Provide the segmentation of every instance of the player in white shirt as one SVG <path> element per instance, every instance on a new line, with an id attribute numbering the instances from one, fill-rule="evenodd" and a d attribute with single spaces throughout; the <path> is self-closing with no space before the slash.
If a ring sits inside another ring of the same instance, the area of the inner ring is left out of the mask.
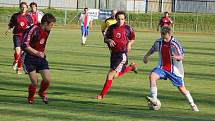
<path id="1" fill-rule="evenodd" d="M 89 33 L 89 27 L 92 28 L 92 23 L 93 19 L 88 15 L 88 8 L 84 8 L 84 10 L 82 14 L 81 14 L 78 22 L 80 23 L 81 29 L 81 33 L 82 37 L 81 40 L 81 45 L 85 45 L 86 43 L 87 37 Z"/>
<path id="2" fill-rule="evenodd" d="M 30 10 L 29 15 L 32 17 L 33 21 L 34 26 L 35 25 L 42 22 L 41 21 L 41 20 L 44 14 L 44 13 L 38 10 L 37 7 L 37 3 L 33 2 L 31 4 L 30 2 L 31 12 Z"/>
<path id="3" fill-rule="evenodd" d="M 195 104 L 193 99 L 189 91 L 185 88 L 184 79 L 184 71 L 182 61 L 184 57 L 184 52 L 182 47 L 176 39 L 172 35 L 172 30 L 168 27 L 162 27 L 161 32 L 161 38 L 156 41 L 152 47 L 147 53 L 144 57 L 143 61 L 146 63 L 148 62 L 148 57 L 154 53 L 155 51 L 159 51 L 158 52 L 160 59 L 159 59 L 157 67 L 154 68 L 151 73 L 149 77 L 150 81 L 150 88 L 151 96 L 146 98 L 148 101 L 156 104 L 157 98 L 157 86 L 156 81 L 160 79 L 169 79 L 172 83 L 172 84 L 178 88 L 180 92 L 184 95 L 191 106 L 192 110 L 195 111 L 199 111 L 196 105 Z"/>

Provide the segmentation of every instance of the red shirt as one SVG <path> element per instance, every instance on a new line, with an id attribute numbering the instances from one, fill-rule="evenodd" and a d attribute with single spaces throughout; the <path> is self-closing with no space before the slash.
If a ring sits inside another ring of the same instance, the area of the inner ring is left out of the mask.
<path id="1" fill-rule="evenodd" d="M 168 17 L 162 17 L 160 20 L 160 25 L 161 27 L 166 26 L 170 26 L 171 22 L 171 19 Z"/>
<path id="2" fill-rule="evenodd" d="M 114 47 L 110 48 L 112 51 L 113 52 L 117 52 L 115 53 L 119 52 L 121 53 L 122 52 L 127 52 L 127 45 L 130 39 L 131 40 L 135 40 L 135 33 L 133 29 L 129 26 L 125 24 L 123 26 L 119 26 L 116 24 L 114 24 L 110 26 L 107 31 L 105 36 L 107 37 L 105 38 L 111 39 L 117 44 Z"/>
<path id="3" fill-rule="evenodd" d="M 162 61 L 163 59 L 162 63 L 162 67 L 161 68 L 169 72 L 171 72 L 171 67 L 172 69 L 171 65 L 171 61 L 170 46 L 170 42 L 167 42 L 163 41 L 161 47 L 161 51 Z"/>
<path id="4" fill-rule="evenodd" d="M 41 52 L 44 52 L 45 50 L 46 43 L 50 32 L 45 31 L 40 27 L 37 25 L 35 25 L 33 26 L 27 30 L 27 31 L 24 36 L 23 41 L 22 48 L 25 48 L 30 46 L 34 49 Z"/>
<path id="5" fill-rule="evenodd" d="M 13 34 L 20 35 L 22 35 L 24 31 L 30 27 L 33 23 L 31 16 L 26 13 L 25 15 L 22 15 L 22 13 L 17 13 L 13 14 L 10 20 L 10 23 L 7 25 L 11 28 L 13 28 L 14 26 L 13 33 Z"/>

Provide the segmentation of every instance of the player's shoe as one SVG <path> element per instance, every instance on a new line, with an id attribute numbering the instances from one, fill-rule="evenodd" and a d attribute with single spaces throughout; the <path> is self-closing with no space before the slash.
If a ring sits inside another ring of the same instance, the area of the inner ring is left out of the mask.
<path id="1" fill-rule="evenodd" d="M 133 62 L 128 66 L 132 67 L 132 71 L 137 74 L 138 73 L 138 69 L 136 63 Z"/>
<path id="2" fill-rule="evenodd" d="M 194 112 L 198 112 L 199 111 L 198 107 L 194 104 L 195 105 L 191 105 L 192 111 Z"/>
<path id="3" fill-rule="evenodd" d="M 47 97 L 45 92 L 41 93 L 39 93 L 39 95 L 44 103 L 47 104 L 48 104 L 48 97 Z"/>
<path id="4" fill-rule="evenodd" d="M 17 68 L 18 64 L 19 63 L 14 62 L 12 66 L 13 70 L 16 71 L 17 71 L 18 67 Z"/>
<path id="5" fill-rule="evenodd" d="M 100 94 L 97 96 L 98 101 L 99 100 L 103 100 L 104 99 L 104 95 Z"/>
<path id="6" fill-rule="evenodd" d="M 17 68 L 16 73 L 18 74 L 22 74 L 22 68 Z"/>
<path id="7" fill-rule="evenodd" d="M 157 100 L 151 97 L 147 96 L 146 99 L 147 101 L 153 103 L 151 104 L 155 105 L 157 104 Z"/>

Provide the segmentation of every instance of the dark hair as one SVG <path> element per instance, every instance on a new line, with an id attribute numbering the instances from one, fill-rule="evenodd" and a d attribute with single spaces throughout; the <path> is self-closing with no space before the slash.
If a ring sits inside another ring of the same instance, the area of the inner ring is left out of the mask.
<path id="1" fill-rule="evenodd" d="M 31 2 L 30 5 L 31 8 L 34 4 L 37 8 L 37 3 L 33 2 Z"/>
<path id="2" fill-rule="evenodd" d="M 172 33 L 170 32 L 172 31 L 170 27 L 165 26 L 161 28 L 161 34 L 164 35 L 168 33 Z"/>
<path id="3" fill-rule="evenodd" d="M 19 8 L 21 8 L 23 4 L 27 6 L 28 9 L 28 6 L 26 2 L 22 2 L 19 4 Z"/>
<path id="4" fill-rule="evenodd" d="M 124 15 L 126 20 L 126 13 L 123 11 L 118 11 L 115 16 L 116 20 L 118 17 L 118 15 Z"/>
<path id="5" fill-rule="evenodd" d="M 56 22 L 56 18 L 51 14 L 49 13 L 47 13 L 42 17 L 41 24 L 44 24 L 46 21 L 48 25 L 50 23 L 52 22 Z"/>
<path id="6" fill-rule="evenodd" d="M 167 12 L 164 12 L 165 15 L 170 13 L 166 11 Z"/>
<path id="7" fill-rule="evenodd" d="M 84 10 L 88 9 L 89 8 L 85 7 Z"/>

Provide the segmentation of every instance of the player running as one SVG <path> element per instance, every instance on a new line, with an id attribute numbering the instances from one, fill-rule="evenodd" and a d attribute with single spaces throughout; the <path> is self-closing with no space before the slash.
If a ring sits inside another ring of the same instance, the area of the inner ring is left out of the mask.
<path id="1" fill-rule="evenodd" d="M 38 10 L 37 7 L 37 3 L 33 2 L 31 4 L 30 2 L 31 12 L 30 10 L 29 15 L 32 17 L 33 21 L 34 26 L 35 25 L 42 22 L 41 21 L 41 20 L 44 14 L 44 13 Z"/>
<path id="2" fill-rule="evenodd" d="M 48 104 L 48 98 L 46 94 L 46 91 L 50 84 L 51 79 L 49 69 L 48 63 L 46 59 L 45 52 L 45 48 L 48 37 L 51 29 L 56 21 L 55 17 L 51 14 L 47 13 L 42 17 L 41 24 L 38 25 L 34 25 L 30 28 L 29 28 L 24 36 L 22 47 L 24 51 L 24 53 L 22 56 L 24 67 L 25 72 L 29 74 L 29 77 L 31 81 L 31 83 L 28 88 L 28 94 L 29 92 L 28 98 L 28 102 L 29 104 L 33 104 L 38 83 L 37 73 L 38 71 L 41 75 L 43 80 L 42 79 L 39 92 L 39 95 L 42 99 L 44 103 Z"/>
<path id="3" fill-rule="evenodd" d="M 26 2 L 22 2 L 19 4 L 20 12 L 13 14 L 8 25 L 8 29 L 5 34 L 7 35 L 7 33 L 9 33 L 13 28 L 13 37 L 14 51 L 15 49 L 14 56 L 13 69 L 15 70 L 17 74 L 22 74 L 22 68 L 21 55 L 22 51 L 20 47 L 21 46 L 21 42 L 23 37 L 23 33 L 33 24 L 32 21 L 33 23 L 31 16 L 28 14 L 27 9 L 28 11 L 28 6 Z"/>
<path id="4" fill-rule="evenodd" d="M 173 23 L 169 16 L 169 13 L 168 12 L 164 12 L 164 16 L 162 17 L 161 18 L 158 24 L 157 30 L 158 32 L 160 27 L 161 28 L 165 26 L 170 27 L 171 27 L 172 22 Z"/>
<path id="5" fill-rule="evenodd" d="M 88 14 L 88 8 L 84 8 L 84 10 L 80 17 L 78 22 L 80 23 L 81 27 L 81 34 L 82 36 L 81 41 L 81 45 L 85 45 L 86 43 L 87 37 L 89 33 L 89 25 L 91 29 L 92 28 L 92 24 L 93 18 L 91 18 Z"/>
<path id="6" fill-rule="evenodd" d="M 152 47 L 147 53 L 144 57 L 143 61 L 145 62 L 143 63 L 148 63 L 148 57 L 154 53 L 155 51 L 159 51 L 158 52 L 160 59 L 159 59 L 157 67 L 154 68 L 149 76 L 150 84 L 150 88 L 151 96 L 146 98 L 148 99 L 147 100 L 155 104 L 156 104 L 157 98 L 157 83 L 156 85 L 157 80 L 162 79 L 166 80 L 167 78 L 171 81 L 173 85 L 177 87 L 180 92 L 185 96 L 191 107 L 193 111 L 199 111 L 199 110 L 195 104 L 193 99 L 189 91 L 185 88 L 184 79 L 184 71 L 182 62 L 184 58 L 184 52 L 182 47 L 176 39 L 172 35 L 172 30 L 168 27 L 163 27 L 161 30 L 161 38 L 156 41 Z"/>
<path id="7" fill-rule="evenodd" d="M 119 77 L 128 72 L 133 71 L 136 73 L 137 73 L 137 68 L 135 63 L 131 63 L 130 66 L 127 66 L 128 62 L 128 53 L 129 51 L 130 53 L 132 44 L 135 42 L 135 34 L 132 28 L 125 23 L 126 16 L 125 12 L 121 11 L 119 11 L 116 13 L 116 17 L 117 23 L 110 26 L 107 31 L 105 35 L 105 41 L 108 45 L 110 49 L 111 53 L 110 62 L 110 69 L 107 75 L 105 84 L 101 92 L 97 97 L 97 99 L 102 100 L 107 93 L 110 88 L 112 84 L 112 80 L 115 78 Z"/>

